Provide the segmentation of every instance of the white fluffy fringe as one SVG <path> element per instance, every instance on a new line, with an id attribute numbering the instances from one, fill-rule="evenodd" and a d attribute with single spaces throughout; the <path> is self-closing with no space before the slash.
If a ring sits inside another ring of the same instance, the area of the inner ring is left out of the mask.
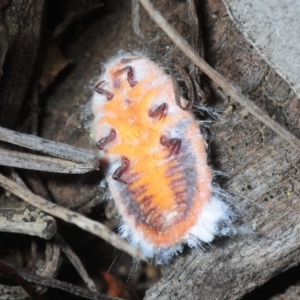
<path id="1" fill-rule="evenodd" d="M 198 221 L 196 225 L 192 227 L 181 242 L 171 247 L 158 248 L 145 240 L 141 233 L 134 230 L 122 221 L 119 230 L 120 236 L 125 239 L 133 246 L 141 250 L 147 258 L 154 259 L 157 265 L 167 264 L 172 258 L 175 255 L 182 252 L 184 244 L 186 244 L 192 248 L 203 249 L 204 244 L 212 242 L 216 236 L 228 236 L 235 235 L 236 231 L 233 225 L 233 221 L 236 215 L 232 211 L 230 207 L 230 196 L 224 191 L 218 187 L 216 187 L 215 192 L 211 199 L 207 203 L 198 217 Z"/>

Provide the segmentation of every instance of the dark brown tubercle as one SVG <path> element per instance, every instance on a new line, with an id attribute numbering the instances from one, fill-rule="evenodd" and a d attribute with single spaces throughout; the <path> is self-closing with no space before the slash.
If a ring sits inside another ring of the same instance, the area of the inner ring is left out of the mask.
<path id="1" fill-rule="evenodd" d="M 164 116 L 166 115 L 168 107 L 168 104 L 166 103 L 164 103 L 155 108 L 151 108 L 148 113 L 149 117 L 154 118 L 158 117 L 159 120 Z"/>
<path id="2" fill-rule="evenodd" d="M 118 76 L 125 72 L 127 72 L 127 78 L 128 82 L 131 87 L 134 87 L 138 82 L 134 80 L 134 75 L 133 68 L 131 66 L 127 66 L 113 73 L 113 76 Z"/>
<path id="3" fill-rule="evenodd" d="M 153 201 L 153 196 L 147 195 L 145 196 L 144 196 L 140 202 L 140 203 L 146 207 L 147 208 L 150 206 Z"/>
<path id="4" fill-rule="evenodd" d="M 105 81 L 100 81 L 99 84 L 98 82 L 94 88 L 94 91 L 100 94 L 106 95 L 108 101 L 112 100 L 114 96 L 115 95 L 106 90 L 100 87 L 104 82 L 105 84 Z"/>
<path id="5" fill-rule="evenodd" d="M 130 58 L 125 58 L 121 59 L 120 63 L 122 64 L 126 64 L 130 63 L 135 60 L 140 59 L 140 57 L 134 57 Z"/>
<path id="6" fill-rule="evenodd" d="M 113 141 L 116 137 L 116 133 L 115 129 L 111 129 L 111 130 L 108 136 L 101 139 L 96 143 L 96 147 L 97 146 L 99 150 L 103 150 L 107 144 L 108 144 Z"/>
<path id="7" fill-rule="evenodd" d="M 128 169 L 130 165 L 130 163 L 129 159 L 123 156 L 122 159 L 122 165 L 116 170 L 112 176 L 113 179 L 125 184 L 127 183 L 126 181 L 121 178 L 121 177 Z"/>
<path id="8" fill-rule="evenodd" d="M 168 148 L 170 151 L 169 155 L 166 157 L 170 157 L 172 155 L 178 155 L 181 147 L 181 139 L 177 138 L 171 138 L 171 139 L 163 135 L 162 135 L 160 139 L 160 143 L 164 146 Z"/>

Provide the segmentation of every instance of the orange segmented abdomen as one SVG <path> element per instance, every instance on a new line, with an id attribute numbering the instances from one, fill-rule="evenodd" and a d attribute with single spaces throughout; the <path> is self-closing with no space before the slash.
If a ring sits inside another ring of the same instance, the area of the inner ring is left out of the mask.
<path id="1" fill-rule="evenodd" d="M 152 169 L 147 169 L 143 172 L 139 173 L 135 173 L 135 169 L 143 166 L 135 165 L 128 169 L 122 178 L 128 178 L 128 183 L 120 191 L 120 202 L 126 200 L 124 212 L 127 218 L 131 220 L 133 226 L 142 232 L 145 237 L 157 246 L 163 247 L 172 246 L 184 239 L 190 228 L 197 223 L 197 218 L 205 202 L 210 198 L 211 190 L 210 183 L 206 184 L 202 184 L 202 196 L 205 195 L 205 198 L 201 197 L 199 192 L 201 182 L 198 183 L 199 174 L 197 168 L 197 160 L 194 154 L 189 151 L 190 146 L 189 142 L 185 140 L 181 146 L 180 152 L 173 157 L 159 161 L 161 164 L 152 166 Z M 211 177 L 208 169 L 201 175 L 207 178 Z M 131 174 L 139 174 L 134 181 L 130 181 Z"/>
<path id="2" fill-rule="evenodd" d="M 95 95 L 93 99 L 93 109 L 95 116 L 94 126 L 97 144 L 101 157 L 107 164 L 106 177 L 110 190 L 123 221 L 123 235 L 129 239 L 133 244 L 141 248 L 146 247 L 146 256 L 160 255 L 164 249 L 169 250 L 188 241 L 194 235 L 201 240 L 210 241 L 214 233 L 213 224 L 198 230 L 199 220 L 212 196 L 211 171 L 207 164 L 205 142 L 199 131 L 198 126 L 191 112 L 181 110 L 176 104 L 173 83 L 171 77 L 165 74 L 161 68 L 147 58 L 140 56 L 127 55 L 112 59 L 108 64 L 105 71 L 95 88 Z"/>

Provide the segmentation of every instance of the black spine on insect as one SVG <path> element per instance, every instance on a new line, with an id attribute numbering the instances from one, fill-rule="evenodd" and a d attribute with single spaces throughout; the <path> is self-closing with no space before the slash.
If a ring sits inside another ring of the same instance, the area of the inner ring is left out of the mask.
<path id="1" fill-rule="evenodd" d="M 160 139 L 160 143 L 164 146 L 170 150 L 170 152 L 168 156 L 166 157 L 170 157 L 172 155 L 178 155 L 180 151 L 181 145 L 181 139 L 177 138 L 169 138 L 163 135 L 162 135 Z"/>
<path id="2" fill-rule="evenodd" d="M 129 159 L 124 156 L 120 159 L 122 160 L 122 165 L 116 170 L 112 176 L 113 179 L 125 184 L 128 183 L 123 179 L 121 177 L 128 169 L 130 165 L 130 163 Z"/>
<path id="3" fill-rule="evenodd" d="M 113 73 L 113 76 L 118 76 L 122 74 L 123 73 L 127 72 L 127 79 L 130 86 L 133 87 L 139 82 L 135 81 L 134 76 L 133 68 L 131 66 L 127 66 Z"/>
<path id="4" fill-rule="evenodd" d="M 111 130 L 108 136 L 101 139 L 96 143 L 96 147 L 97 146 L 99 150 L 104 150 L 105 146 L 114 140 L 115 140 L 116 136 L 116 132 L 115 129 L 111 129 Z"/>
<path id="5" fill-rule="evenodd" d="M 108 101 L 112 100 L 114 96 L 115 95 L 106 90 L 102 88 L 101 89 L 101 85 L 104 85 L 102 84 L 106 82 L 104 81 L 100 81 L 99 84 L 98 82 L 94 88 L 94 91 L 100 94 L 102 94 L 106 96 Z"/>
<path id="6" fill-rule="evenodd" d="M 149 117 L 153 118 L 157 118 L 157 116 L 159 120 L 164 116 L 167 114 L 168 104 L 166 103 L 164 103 L 155 108 L 150 109 L 148 113 Z"/>

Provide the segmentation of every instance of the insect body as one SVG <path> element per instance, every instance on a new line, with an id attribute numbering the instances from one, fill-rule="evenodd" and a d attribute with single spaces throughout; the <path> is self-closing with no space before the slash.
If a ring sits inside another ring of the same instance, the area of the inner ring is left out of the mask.
<path id="1" fill-rule="evenodd" d="M 142 55 L 125 53 L 112 58 L 105 66 L 105 70 L 95 87 L 95 91 L 92 101 L 93 112 L 95 117 L 93 127 L 101 161 L 105 168 L 106 180 L 122 220 L 119 233 L 132 244 L 141 249 L 148 258 L 155 257 L 158 264 L 167 262 L 173 254 L 181 250 L 184 242 L 194 247 L 203 242 L 211 242 L 216 234 L 220 234 L 218 223 L 228 219 L 228 206 L 213 196 L 212 177 L 211 170 L 207 164 L 205 141 L 191 112 L 180 109 L 176 104 L 173 83 L 171 77 L 165 74 L 161 67 Z"/>

